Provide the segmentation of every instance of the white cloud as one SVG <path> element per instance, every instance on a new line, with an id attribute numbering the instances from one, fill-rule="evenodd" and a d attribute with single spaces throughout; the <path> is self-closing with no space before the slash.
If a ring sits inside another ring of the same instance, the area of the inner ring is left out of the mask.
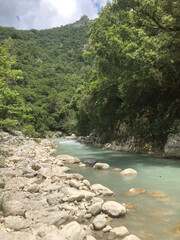
<path id="1" fill-rule="evenodd" d="M 18 29 L 31 29 L 33 28 L 38 29 L 42 29 L 55 27 L 67 24 L 72 23 L 80 19 L 81 16 L 86 15 L 91 19 L 95 19 L 98 15 L 97 3 L 102 7 L 106 4 L 107 0 L 0 0 L 0 25 L 3 26 L 14 27 Z M 16 18 L 19 17 L 20 21 Z"/>

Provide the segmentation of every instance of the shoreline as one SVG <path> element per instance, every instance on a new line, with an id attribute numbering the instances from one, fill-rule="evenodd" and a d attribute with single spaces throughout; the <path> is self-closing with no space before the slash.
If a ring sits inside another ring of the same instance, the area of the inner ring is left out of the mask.
<path id="1" fill-rule="evenodd" d="M 101 143 L 101 139 L 97 137 L 87 136 L 80 137 L 70 136 L 64 138 L 68 139 L 72 139 L 82 143 L 88 144 L 102 149 L 116 151 L 121 152 L 125 152 L 139 154 L 146 154 L 146 155 L 158 158 L 175 159 L 180 159 L 180 133 L 176 133 L 178 134 L 170 134 L 168 137 L 166 144 L 165 144 L 163 149 L 156 145 L 156 144 L 148 143 L 143 142 L 135 140 L 133 137 L 125 141 L 114 141 L 106 143 Z"/>
<path id="2" fill-rule="evenodd" d="M 16 132 L 16 137 L 1 131 L 0 133 L 1 139 L 0 144 L 2 153 L 8 152 L 4 156 L 4 168 L 0 168 L 0 200 L 2 205 L 2 209 L 0 221 L 0 239 L 26 240 L 54 240 L 59 239 L 64 240 L 68 239 L 75 240 L 115 239 L 119 237 L 125 240 L 139 240 L 139 238 L 129 232 L 127 228 L 120 223 L 115 227 L 110 226 L 113 221 L 118 222 L 118 218 L 122 219 L 130 210 L 120 203 L 110 200 L 114 193 L 109 189 L 99 184 L 91 184 L 81 174 L 68 173 L 70 169 L 64 165 L 67 163 L 80 164 L 79 158 L 66 155 L 59 155 L 55 156 L 57 146 L 52 140 L 44 139 L 35 139 L 25 138 L 20 132 Z"/>

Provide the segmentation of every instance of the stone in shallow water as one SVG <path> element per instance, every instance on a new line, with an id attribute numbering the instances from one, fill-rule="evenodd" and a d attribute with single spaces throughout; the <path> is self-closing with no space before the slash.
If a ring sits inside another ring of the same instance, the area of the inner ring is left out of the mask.
<path id="1" fill-rule="evenodd" d="M 131 196 L 140 194 L 145 193 L 146 193 L 146 190 L 145 189 L 135 188 L 131 188 L 126 194 L 126 195 Z"/>
<path id="2" fill-rule="evenodd" d="M 152 191 L 147 193 L 149 194 L 147 195 L 150 195 L 158 198 L 164 201 L 170 201 L 171 199 L 167 197 L 162 193 L 160 192 Z"/>
<path id="3" fill-rule="evenodd" d="M 180 237 L 180 222 L 174 226 L 171 231 L 171 235 L 175 237 L 176 237 Z M 178 238 L 178 239 L 179 239 L 180 238 Z"/>
<path id="4" fill-rule="evenodd" d="M 103 163 L 96 163 L 93 167 L 93 169 L 104 170 L 108 170 L 110 168 L 109 164 Z"/>
<path id="5" fill-rule="evenodd" d="M 128 169 L 124 169 L 124 170 L 120 172 L 120 175 L 126 176 L 131 175 L 137 175 L 137 171 L 131 168 L 126 168 Z"/>

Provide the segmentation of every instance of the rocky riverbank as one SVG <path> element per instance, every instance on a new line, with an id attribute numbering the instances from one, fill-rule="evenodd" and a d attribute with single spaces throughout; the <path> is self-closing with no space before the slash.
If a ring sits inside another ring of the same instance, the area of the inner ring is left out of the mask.
<path id="1" fill-rule="evenodd" d="M 0 218 L 0 239 L 7 240 L 80 240 L 109 239 L 138 240 L 138 237 L 130 233 L 126 227 L 122 225 L 122 219 L 126 214 L 130 214 L 125 204 L 119 203 L 112 200 L 113 192 L 100 184 L 91 184 L 79 174 L 72 174 L 68 173 L 70 169 L 64 164 L 69 163 L 80 163 L 80 160 L 76 157 L 64 155 L 53 156 L 56 152 L 56 143 L 47 139 L 35 139 L 25 138 L 20 132 L 16 132 L 16 137 L 5 132 L 1 131 L 0 136 L 1 162 L 4 168 L 0 168 L 0 201 L 1 205 Z"/>
<path id="2" fill-rule="evenodd" d="M 152 143 L 146 143 L 141 140 L 138 140 L 133 137 L 131 137 L 125 140 L 108 142 L 109 143 L 102 143 L 102 139 L 98 137 L 90 136 L 77 137 L 76 140 L 83 143 L 90 144 L 94 146 L 99 147 L 103 149 L 107 149 L 116 151 L 127 152 L 145 154 L 151 155 L 156 157 L 179 158 L 180 158 L 180 133 L 175 133 L 177 134 L 170 134 L 167 139 L 167 141 L 164 147 L 154 142 Z"/>

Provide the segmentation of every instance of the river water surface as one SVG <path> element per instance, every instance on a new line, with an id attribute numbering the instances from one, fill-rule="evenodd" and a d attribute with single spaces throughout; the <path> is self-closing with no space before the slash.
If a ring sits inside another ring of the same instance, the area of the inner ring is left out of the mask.
<path id="1" fill-rule="evenodd" d="M 142 239 L 155 240 L 176 240 L 180 239 L 180 160 L 154 158 L 149 156 L 137 154 L 125 153 L 99 149 L 85 144 L 79 143 L 73 140 L 58 139 L 54 139 L 58 144 L 58 154 L 65 154 L 79 157 L 81 161 L 88 159 L 94 159 L 100 162 L 108 163 L 112 169 L 108 170 L 95 170 L 90 167 L 82 168 L 78 167 L 78 165 L 71 165 L 71 172 L 79 173 L 83 175 L 85 179 L 89 180 L 91 184 L 99 183 L 109 188 L 116 193 L 115 200 L 121 203 L 131 203 L 135 204 L 135 208 L 131 210 L 124 218 L 118 219 L 118 226 L 123 225 L 127 227 L 129 231 L 133 233 Z M 134 196 L 127 196 L 127 191 L 132 188 L 142 188 L 149 192 L 158 192 L 160 197 L 151 195 L 147 193 Z M 113 171 L 113 168 L 119 168 L 123 169 L 128 168 L 132 168 L 138 171 L 137 176 L 129 177 L 124 177 L 120 175 L 118 171 Z"/>

